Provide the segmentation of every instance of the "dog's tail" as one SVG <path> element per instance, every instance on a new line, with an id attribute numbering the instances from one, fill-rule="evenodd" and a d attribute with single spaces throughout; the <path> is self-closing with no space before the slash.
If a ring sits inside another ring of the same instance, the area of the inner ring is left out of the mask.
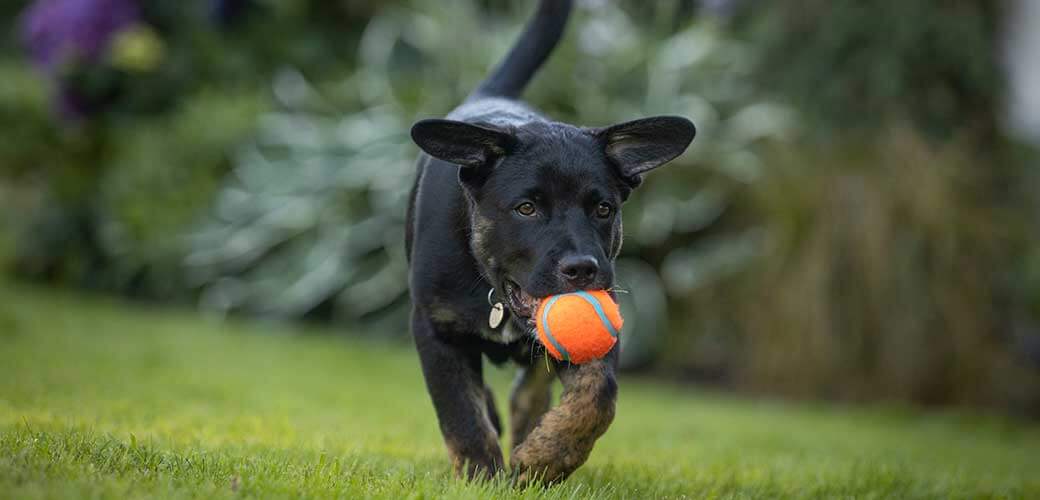
<path id="1" fill-rule="evenodd" d="M 488 78 L 481 83 L 473 93 L 474 97 L 487 96 L 513 98 L 519 97 L 525 87 L 535 73 L 547 58 L 562 36 L 572 7 L 572 0 L 540 0 L 536 13 L 526 26 L 522 34 L 503 60 L 495 69 Z"/>

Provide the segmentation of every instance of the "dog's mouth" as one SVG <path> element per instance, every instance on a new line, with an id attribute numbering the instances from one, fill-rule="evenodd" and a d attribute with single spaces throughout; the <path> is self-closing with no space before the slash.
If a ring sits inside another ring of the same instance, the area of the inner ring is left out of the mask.
<path id="1" fill-rule="evenodd" d="M 514 281 L 507 279 L 504 283 L 503 289 L 510 311 L 517 316 L 527 319 L 532 318 L 537 310 L 539 300 L 527 293 Z"/>

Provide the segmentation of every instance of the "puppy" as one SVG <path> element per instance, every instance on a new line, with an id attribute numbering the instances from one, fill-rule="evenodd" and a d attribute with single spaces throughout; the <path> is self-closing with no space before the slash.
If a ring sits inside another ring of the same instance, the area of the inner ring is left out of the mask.
<path id="1" fill-rule="evenodd" d="M 541 0 L 534 16 L 504 60 L 470 96 L 444 119 L 428 119 L 415 123 L 410 134 L 422 151 L 408 212 L 406 243 L 410 265 L 411 327 L 429 394 L 456 474 L 468 476 L 492 475 L 506 467 L 499 442 L 502 426 L 490 391 L 482 379 L 482 356 L 497 364 L 512 360 L 520 366 L 510 399 L 511 466 L 521 482 L 537 478 L 552 482 L 564 479 L 585 462 L 596 440 L 606 431 L 615 414 L 617 346 L 605 358 L 579 365 L 546 360 L 534 334 L 532 317 L 539 300 L 550 295 L 586 289 L 611 289 L 614 280 L 613 263 L 622 246 L 621 207 L 644 174 L 682 154 L 696 134 L 693 124 L 685 118 L 668 116 L 647 118 L 600 128 L 585 128 L 552 121 L 518 100 L 522 90 L 559 41 L 571 9 L 571 0 Z M 552 377 L 560 378 L 563 388 L 560 404 L 550 409 Z M 505 311 L 491 306 L 501 302 Z"/>

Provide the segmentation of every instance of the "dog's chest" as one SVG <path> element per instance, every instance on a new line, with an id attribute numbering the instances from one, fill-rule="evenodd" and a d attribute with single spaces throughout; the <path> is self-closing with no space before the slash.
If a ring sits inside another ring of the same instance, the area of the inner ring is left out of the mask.
<path id="1" fill-rule="evenodd" d="M 480 332 L 481 337 L 497 343 L 508 344 L 515 342 L 525 337 L 528 334 L 519 328 L 507 317 L 502 320 L 502 324 L 497 328 L 491 328 L 490 323 L 481 325 Z"/>
<path id="2" fill-rule="evenodd" d="M 469 300 L 458 303 L 449 303 L 435 299 L 427 301 L 424 309 L 428 311 L 430 319 L 440 329 L 444 331 L 470 335 L 475 334 L 483 339 L 500 344 L 511 344 L 530 335 L 529 330 L 516 325 L 511 314 L 507 309 L 503 309 L 501 319 L 496 322 L 491 319 L 499 313 L 494 312 L 494 305 L 486 305 L 475 300 Z M 491 323 L 497 323 L 497 327 L 493 328 Z"/>

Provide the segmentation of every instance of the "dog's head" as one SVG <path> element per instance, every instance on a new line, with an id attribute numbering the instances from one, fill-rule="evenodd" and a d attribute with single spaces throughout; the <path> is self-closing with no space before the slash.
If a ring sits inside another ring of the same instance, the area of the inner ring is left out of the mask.
<path id="1" fill-rule="evenodd" d="M 664 116 L 637 120 L 603 128 L 589 129 L 558 123 L 537 122 L 511 128 L 438 119 L 421 121 L 412 126 L 412 139 L 429 155 L 459 166 L 459 180 L 471 205 L 471 248 L 486 277 L 508 300 L 510 309 L 521 318 L 530 318 L 540 297 L 583 289 L 609 289 L 613 284 L 613 261 L 621 250 L 621 205 L 640 182 L 643 174 L 681 155 L 696 134 L 693 124 L 685 118 Z"/>

